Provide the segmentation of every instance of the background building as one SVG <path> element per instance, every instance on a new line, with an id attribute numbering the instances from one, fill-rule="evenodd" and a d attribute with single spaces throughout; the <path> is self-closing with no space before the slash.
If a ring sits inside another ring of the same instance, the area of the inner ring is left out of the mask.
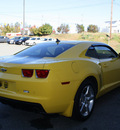
<path id="1" fill-rule="evenodd" d="M 120 33 L 120 20 L 116 21 L 112 21 L 112 33 Z M 110 32 L 110 21 L 106 21 L 105 24 L 105 28 L 106 32 Z"/>

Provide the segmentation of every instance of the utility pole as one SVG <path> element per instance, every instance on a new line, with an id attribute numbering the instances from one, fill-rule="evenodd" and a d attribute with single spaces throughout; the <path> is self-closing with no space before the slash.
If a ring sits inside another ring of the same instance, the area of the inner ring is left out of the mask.
<path id="1" fill-rule="evenodd" d="M 23 30 L 22 37 L 24 37 L 25 29 L 25 0 L 23 0 Z"/>
<path id="2" fill-rule="evenodd" d="M 111 14 L 110 27 L 110 40 L 111 38 L 112 26 L 112 21 L 113 9 L 113 0 L 111 0 Z"/>

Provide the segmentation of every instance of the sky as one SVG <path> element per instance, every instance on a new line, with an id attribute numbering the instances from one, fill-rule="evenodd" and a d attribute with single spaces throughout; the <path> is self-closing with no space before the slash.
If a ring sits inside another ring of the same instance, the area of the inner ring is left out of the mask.
<path id="1" fill-rule="evenodd" d="M 38 27 L 46 23 L 50 24 L 55 29 L 62 24 L 68 24 L 72 29 L 72 25 L 81 24 L 82 24 L 87 28 L 89 24 L 94 24 L 101 28 L 103 28 L 105 21 L 110 21 L 111 13 L 111 0 L 58 0 L 25 0 L 25 21 L 26 25 L 31 25 L 31 26 L 35 25 Z M 21 27 L 22 26 L 23 18 L 23 0 L 1 0 L 0 3 L 0 25 L 7 24 L 14 24 L 17 22 L 21 23 Z M 120 0 L 113 0 L 113 20 L 120 20 Z"/>

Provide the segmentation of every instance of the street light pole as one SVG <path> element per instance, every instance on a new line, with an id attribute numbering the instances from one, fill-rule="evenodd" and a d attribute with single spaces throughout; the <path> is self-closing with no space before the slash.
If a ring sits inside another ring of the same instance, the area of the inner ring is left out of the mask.
<path id="1" fill-rule="evenodd" d="M 111 15 L 110 28 L 110 40 L 111 38 L 112 26 L 112 21 L 113 9 L 113 0 L 111 0 Z"/>
<path id="2" fill-rule="evenodd" d="M 23 0 L 23 31 L 22 35 L 24 38 L 25 28 L 25 0 Z"/>

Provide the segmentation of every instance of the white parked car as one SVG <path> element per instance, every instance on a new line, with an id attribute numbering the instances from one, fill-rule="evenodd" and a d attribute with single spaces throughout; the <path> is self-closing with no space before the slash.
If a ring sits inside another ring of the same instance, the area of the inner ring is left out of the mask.
<path id="1" fill-rule="evenodd" d="M 37 43 L 44 42 L 42 39 L 43 38 L 38 37 L 35 37 L 31 38 L 25 42 L 25 45 L 36 45 Z"/>
<path id="2" fill-rule="evenodd" d="M 56 39 L 50 38 L 43 38 L 44 41 L 56 41 Z"/>
<path id="3" fill-rule="evenodd" d="M 47 41 L 56 41 L 56 39 L 51 38 L 47 38 Z"/>
<path id="4" fill-rule="evenodd" d="M 50 41 L 55 41 L 55 39 L 51 38 L 42 38 L 38 37 L 35 37 L 31 38 L 25 42 L 25 45 L 36 45 L 36 44 Z"/>

